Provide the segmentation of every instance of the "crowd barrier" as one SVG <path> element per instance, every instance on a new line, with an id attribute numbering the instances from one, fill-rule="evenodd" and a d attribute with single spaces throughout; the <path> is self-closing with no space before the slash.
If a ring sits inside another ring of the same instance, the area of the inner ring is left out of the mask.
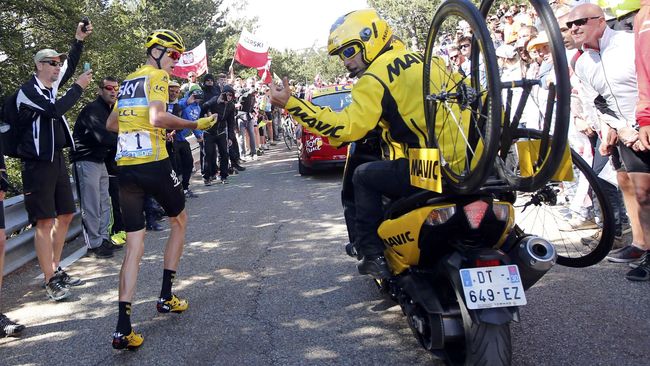
<path id="1" fill-rule="evenodd" d="M 4 276 L 9 274 L 37 257 L 33 242 L 35 228 L 30 226 L 24 204 L 24 196 L 20 195 L 4 200 L 5 228 L 7 239 L 5 250 Z M 72 240 L 82 233 L 81 216 L 80 211 L 77 211 L 70 225 L 66 241 Z M 194 161 L 198 163 L 200 151 L 199 145 L 193 135 L 187 139 L 191 144 Z"/>

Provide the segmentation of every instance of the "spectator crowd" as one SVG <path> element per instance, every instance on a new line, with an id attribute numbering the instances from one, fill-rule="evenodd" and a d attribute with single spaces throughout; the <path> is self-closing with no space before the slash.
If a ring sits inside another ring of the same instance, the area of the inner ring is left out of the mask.
<path id="1" fill-rule="evenodd" d="M 570 144 L 592 167 L 597 174 L 615 210 L 615 249 L 609 253 L 608 260 L 634 266 L 625 277 L 635 281 L 650 281 L 650 113 L 647 57 L 648 31 L 650 2 L 646 0 L 629 9 L 605 4 L 573 3 L 557 0 L 551 2 L 562 34 L 571 73 L 572 94 Z M 35 228 L 34 241 L 46 293 L 52 300 L 59 301 L 69 297 L 72 288 L 83 283 L 81 279 L 70 276 L 60 265 L 64 241 L 75 210 L 72 190 L 77 189 L 82 214 L 83 234 L 89 254 L 97 258 L 109 258 L 126 243 L 126 235 L 119 198 L 118 169 L 116 162 L 118 134 L 107 129 L 106 123 L 118 97 L 121 81 L 110 75 L 101 75 L 94 90 L 96 98 L 82 108 L 71 130 L 64 116 L 92 83 L 92 70 L 84 71 L 66 92 L 58 91 L 73 75 L 79 63 L 84 41 L 92 32 L 92 26 L 80 23 L 68 54 L 45 48 L 34 55 L 35 75 L 18 90 L 17 104 L 30 106 L 39 111 L 31 116 L 33 136 L 40 130 L 49 131 L 39 139 L 27 139 L 22 148 L 22 175 L 26 208 Z M 187 128 L 166 130 L 166 149 L 186 199 L 198 198 L 191 186 L 191 174 L 200 174 L 204 185 L 229 184 L 232 176 L 244 171 L 246 162 L 262 158 L 280 138 L 282 111 L 271 105 L 268 87 L 254 77 L 242 78 L 223 73 L 199 75 L 190 72 L 186 80 L 169 79 L 167 112 L 191 122 L 217 114 L 217 123 L 203 130 Z M 539 130 L 544 118 L 538 107 L 546 105 L 547 89 L 553 78 L 548 35 L 540 26 L 534 9 L 526 3 L 509 6 L 503 3 L 487 19 L 499 63 L 502 80 L 542 79 L 527 100 L 520 126 Z M 472 37 L 468 24 L 460 23 L 456 33 L 441 35 L 439 54 L 445 58 L 450 69 L 469 76 Z M 592 203 L 586 191 L 581 197 L 570 197 L 571 207 L 564 230 L 595 229 Z M 143 213 L 148 231 L 160 231 L 165 213 L 153 196 L 146 196 Z M 291 81 L 292 93 L 307 100 L 315 88 L 328 84 L 318 76 L 310 86 Z M 18 336 L 24 328 L 0 313 L 0 336 Z M 76 186 L 71 187 L 63 152 L 68 147 Z M 193 137 L 201 147 L 198 169 L 189 143 Z M 0 237 L 0 271 L 3 261 L 5 235 L 3 228 Z M 587 245 L 601 238 L 597 233 L 581 240 Z M 353 83 L 342 75 L 331 82 L 337 84 Z M 0 183 L 0 200 L 8 188 Z M 517 105 L 520 95 L 514 95 L 512 104 Z"/>
<path id="2" fill-rule="evenodd" d="M 602 1 L 596 4 L 585 1 L 555 1 L 550 2 L 562 35 L 569 67 L 572 92 L 569 137 L 570 146 L 592 167 L 614 210 L 615 228 L 614 248 L 607 257 L 610 262 L 627 263 L 633 268 L 625 275 L 631 281 L 650 281 L 650 193 L 650 175 L 649 106 L 647 54 L 650 47 L 647 37 L 649 3 L 645 1 Z M 540 130 L 543 123 L 549 84 L 554 82 L 554 63 L 551 53 L 549 36 L 531 5 L 527 3 L 509 5 L 502 3 L 486 19 L 499 64 L 501 81 L 528 79 L 540 80 L 542 85 L 533 87 L 526 99 L 519 127 Z M 440 37 L 436 53 L 446 59 L 449 69 L 466 76 L 471 74 L 471 49 L 472 36 L 469 24 L 461 20 L 456 29 L 456 34 L 445 33 Z M 577 231 L 599 228 L 594 213 L 598 212 L 588 190 L 577 189 L 564 197 L 570 208 L 559 230 Z M 602 229 L 580 240 L 585 246 L 594 245 L 601 239 Z M 511 102 L 513 110 L 519 105 L 522 90 L 514 90 Z M 589 186 L 584 176 L 578 176 L 576 185 Z"/>

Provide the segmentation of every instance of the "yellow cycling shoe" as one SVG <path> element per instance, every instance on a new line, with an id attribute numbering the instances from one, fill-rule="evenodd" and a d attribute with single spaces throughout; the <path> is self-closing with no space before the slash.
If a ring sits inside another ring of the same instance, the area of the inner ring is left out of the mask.
<path id="1" fill-rule="evenodd" d="M 126 233 L 123 231 L 119 231 L 121 232 L 116 233 L 111 236 L 111 239 L 115 245 L 124 245 L 126 242 Z"/>
<path id="2" fill-rule="evenodd" d="M 144 340 L 143 336 L 139 333 L 135 333 L 132 329 L 130 335 L 125 335 L 119 332 L 115 332 L 113 335 L 112 347 L 115 349 L 127 349 L 132 350 L 136 349 L 141 346 Z"/>
<path id="3" fill-rule="evenodd" d="M 167 313 L 171 312 L 176 313 L 180 313 L 186 310 L 189 305 L 187 300 L 178 298 L 174 293 L 171 299 L 167 300 L 160 298 L 157 303 L 157 311 L 160 313 Z"/>

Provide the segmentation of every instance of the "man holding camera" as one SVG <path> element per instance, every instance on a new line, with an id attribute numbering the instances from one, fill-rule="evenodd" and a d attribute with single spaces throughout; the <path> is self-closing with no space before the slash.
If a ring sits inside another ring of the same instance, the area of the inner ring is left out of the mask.
<path id="1" fill-rule="evenodd" d="M 76 209 L 63 149 L 74 145 L 70 129 L 64 114 L 77 102 L 92 79 L 92 70 L 85 71 L 60 98 L 57 98 L 59 88 L 65 84 L 74 74 L 82 52 L 84 39 L 92 33 L 92 25 L 81 22 L 77 24 L 74 41 L 68 54 L 58 52 L 52 49 L 42 49 L 34 55 L 35 75 L 20 87 L 17 97 L 17 110 L 28 110 L 32 117 L 27 121 L 20 121 L 19 131 L 21 135 L 17 150 L 22 162 L 21 171 L 24 195 L 24 201 L 30 222 L 35 222 L 35 232 L 34 243 L 40 267 L 44 274 L 46 293 L 52 300 L 61 301 L 70 295 L 69 286 L 81 285 L 81 280 L 69 276 L 59 265 L 69 225 Z"/>
<path id="2" fill-rule="evenodd" d="M 194 163 L 190 145 L 186 138 L 193 132 L 198 142 L 203 142 L 203 132 L 199 130 L 194 130 L 186 128 L 175 132 L 173 144 L 176 162 L 176 166 L 181 176 L 182 185 L 186 198 L 193 198 L 197 197 L 189 188 L 189 183 Z M 181 99 L 178 103 L 182 111 L 182 118 L 191 121 L 197 121 L 201 115 L 201 105 L 204 99 L 204 93 L 198 85 L 194 85 L 188 92 L 186 98 Z"/>

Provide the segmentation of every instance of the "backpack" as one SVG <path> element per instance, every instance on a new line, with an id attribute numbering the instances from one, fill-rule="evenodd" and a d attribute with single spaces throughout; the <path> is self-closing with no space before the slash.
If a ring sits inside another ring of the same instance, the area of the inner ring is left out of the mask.
<path id="1" fill-rule="evenodd" d="M 21 128 L 19 121 L 33 116 L 33 112 L 27 108 L 23 108 L 19 111 L 16 105 L 18 92 L 17 92 L 6 98 L 0 110 L 0 144 L 2 147 L 2 153 L 7 156 L 16 158 L 20 157 L 17 151 L 18 145 L 21 138 L 20 134 Z"/>

